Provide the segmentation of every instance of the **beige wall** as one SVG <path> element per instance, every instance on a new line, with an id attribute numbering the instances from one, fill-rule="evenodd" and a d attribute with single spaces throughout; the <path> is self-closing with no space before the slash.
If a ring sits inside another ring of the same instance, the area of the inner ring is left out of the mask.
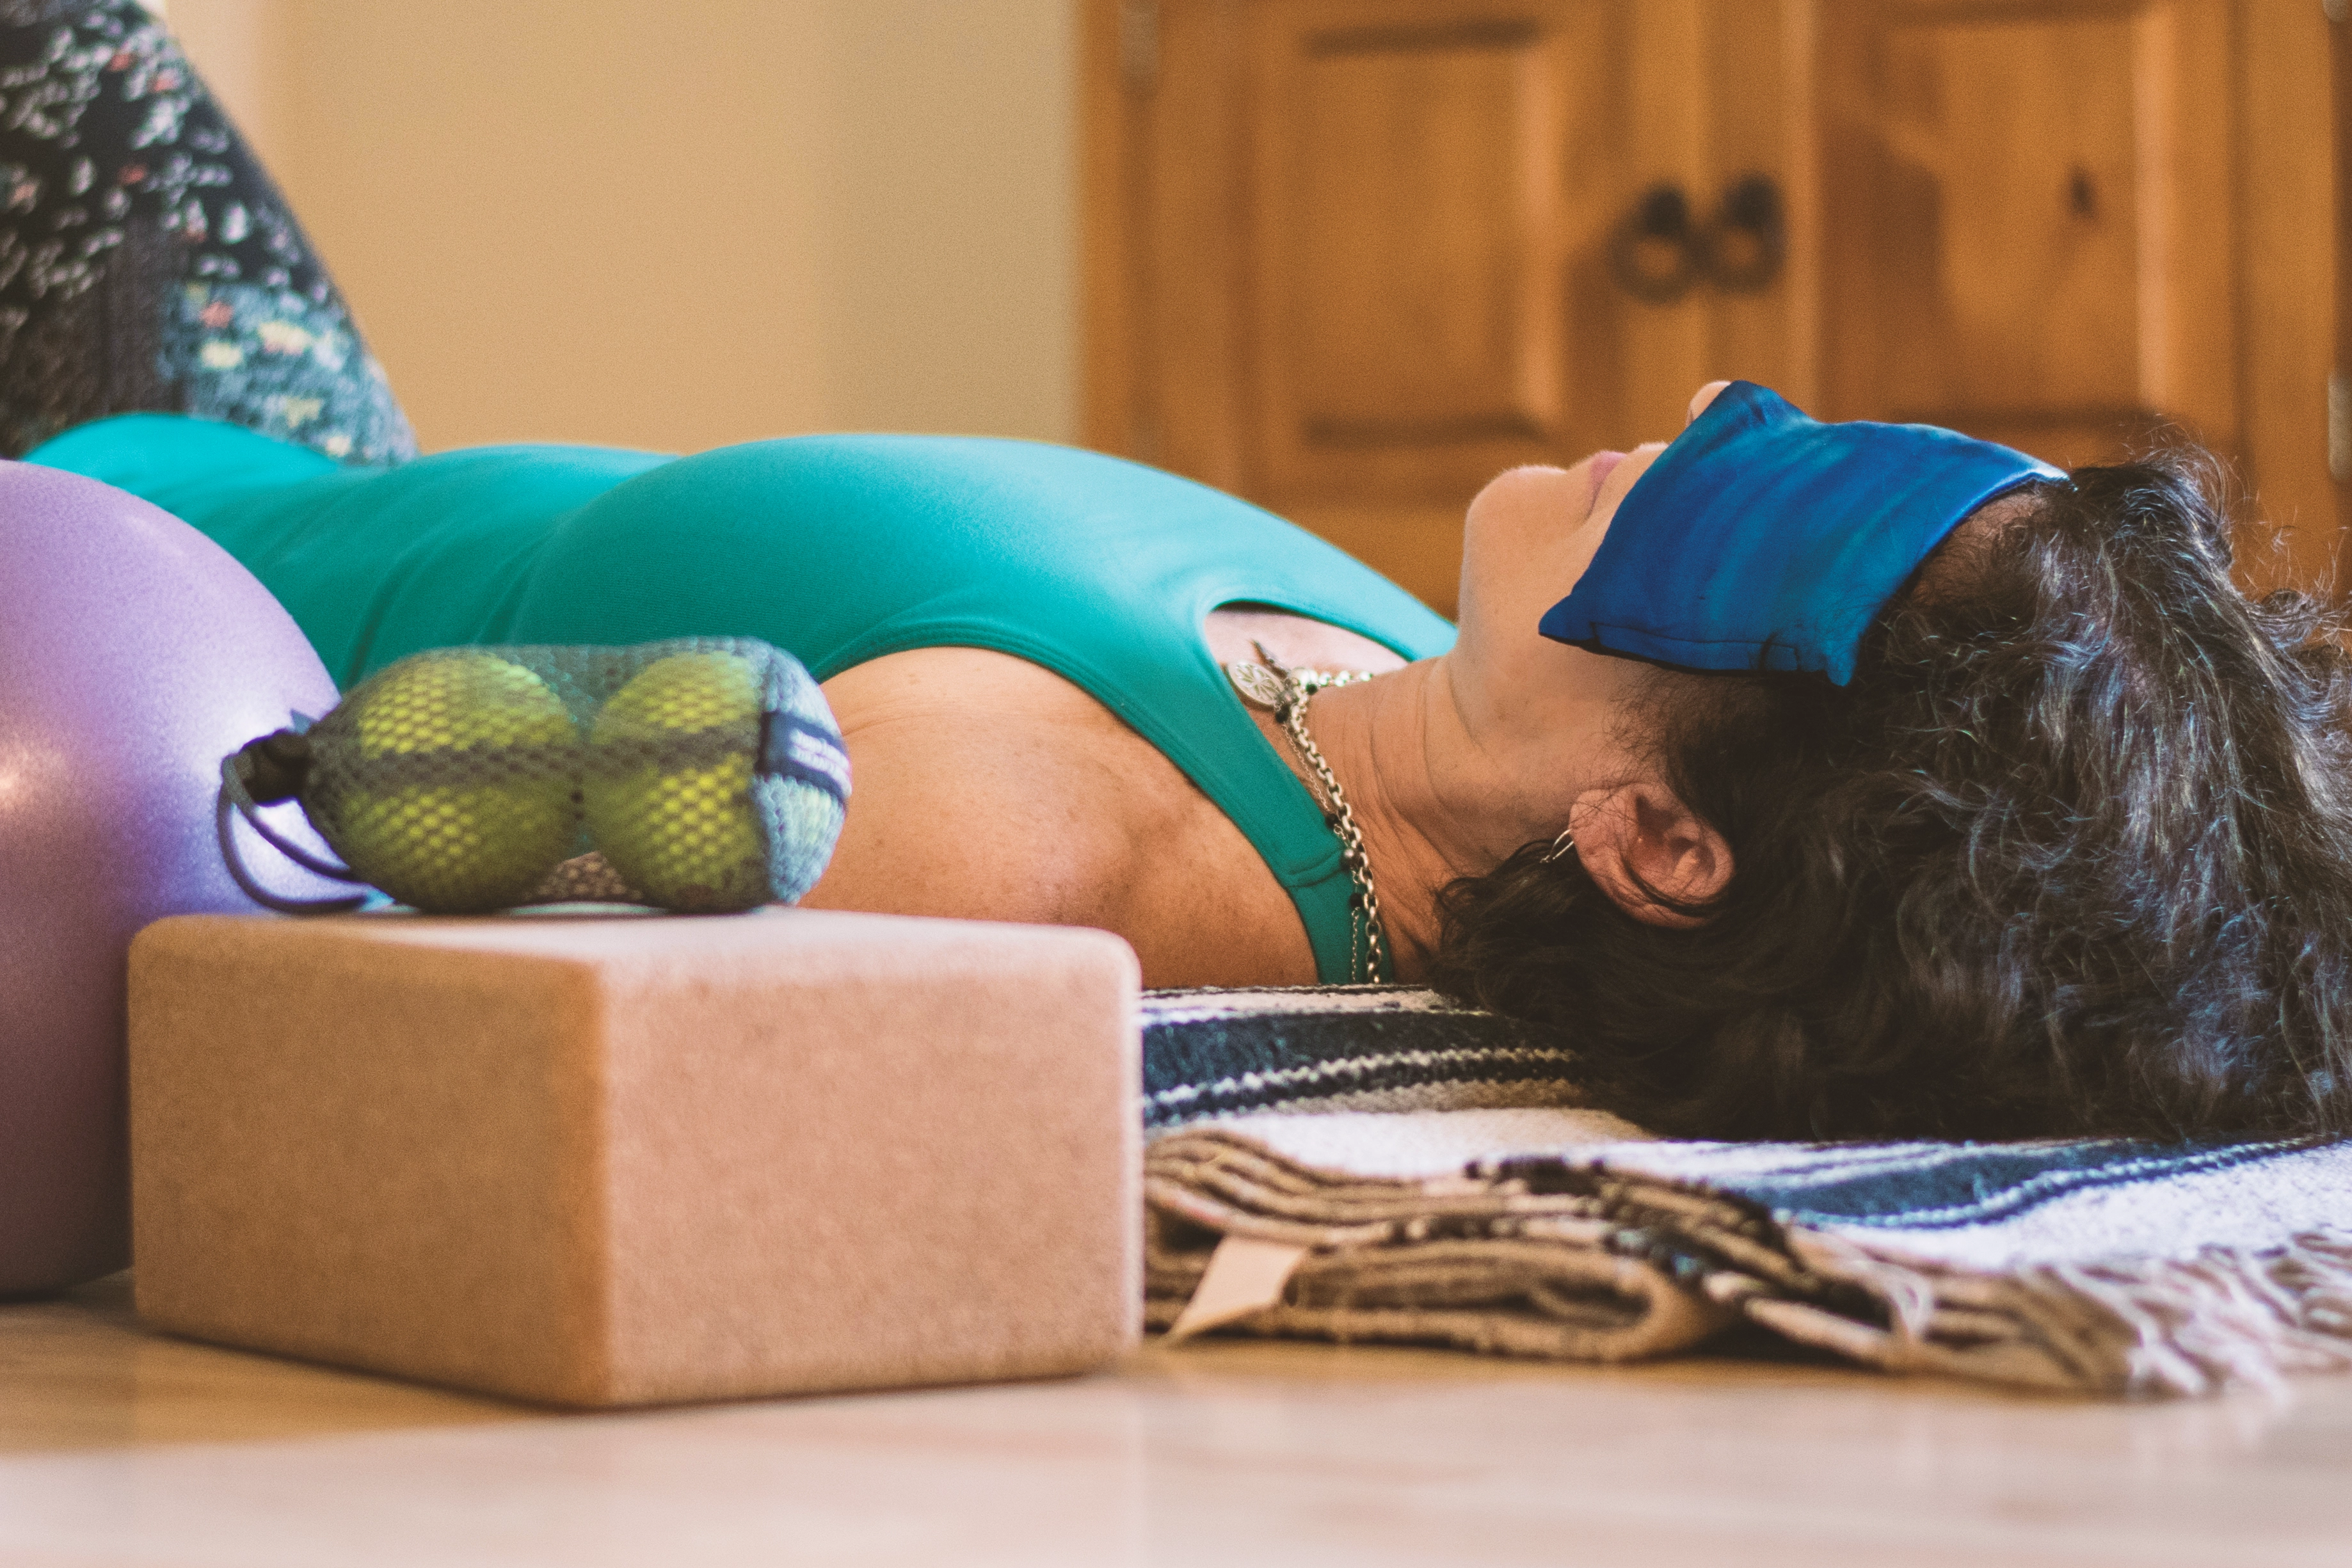
<path id="1" fill-rule="evenodd" d="M 684 450 L 790 431 L 860 428 L 971 431 L 1070 440 L 1077 429 L 1075 0 L 173 0 L 169 13 L 189 49 L 273 167 L 339 279 L 430 448 L 514 438 L 571 439 Z"/>

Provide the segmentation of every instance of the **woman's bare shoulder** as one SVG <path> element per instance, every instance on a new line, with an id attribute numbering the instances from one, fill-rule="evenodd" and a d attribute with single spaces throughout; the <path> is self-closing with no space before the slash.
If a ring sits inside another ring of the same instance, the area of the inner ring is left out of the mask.
<path id="1" fill-rule="evenodd" d="M 841 840 L 826 874 L 804 901 L 814 907 L 1098 927 L 1120 933 L 1139 951 L 1148 984 L 1248 984 L 1313 978 L 1312 952 L 1289 899 L 1239 830 L 1159 751 L 1080 688 L 1034 664 L 989 650 L 947 647 L 898 653 L 846 671 L 824 684 L 852 757 L 854 789 Z"/>

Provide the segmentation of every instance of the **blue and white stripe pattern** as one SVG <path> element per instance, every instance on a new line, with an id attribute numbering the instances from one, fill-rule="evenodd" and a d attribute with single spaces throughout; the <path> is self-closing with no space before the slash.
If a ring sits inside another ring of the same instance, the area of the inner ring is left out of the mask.
<path id="1" fill-rule="evenodd" d="M 1348 986 L 1167 991 L 1146 994 L 1142 1006 L 1146 1128 L 1169 1128 L 1213 1116 L 1304 1108 L 1407 1110 L 1433 1106 L 1574 1104 L 1573 1057 L 1561 1041 L 1531 1026 L 1458 1005 L 1424 988 L 1371 984 Z"/>

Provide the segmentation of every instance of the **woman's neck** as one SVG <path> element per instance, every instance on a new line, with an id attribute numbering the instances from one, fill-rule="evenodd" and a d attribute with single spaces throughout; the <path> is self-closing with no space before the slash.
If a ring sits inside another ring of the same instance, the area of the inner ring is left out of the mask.
<path id="1" fill-rule="evenodd" d="M 1568 798 L 1556 787 L 1527 788 L 1508 756 L 1482 744 L 1460 712 L 1444 658 L 1422 661 L 1365 683 L 1327 689 L 1314 699 L 1307 713 L 1310 731 L 1339 783 L 1364 839 L 1399 979 L 1425 974 L 1439 938 L 1438 895 L 1456 879 L 1485 873 L 1525 843 L 1558 833 Z"/>

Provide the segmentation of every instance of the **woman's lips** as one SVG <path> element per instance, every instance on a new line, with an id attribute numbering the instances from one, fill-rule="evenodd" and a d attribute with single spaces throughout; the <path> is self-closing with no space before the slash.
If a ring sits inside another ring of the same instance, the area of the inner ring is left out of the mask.
<path id="1" fill-rule="evenodd" d="M 1605 450 L 1593 454 L 1587 461 L 1591 479 L 1591 499 L 1588 505 L 1588 512 L 1596 505 L 1601 493 L 1616 467 L 1625 460 L 1627 454 L 1618 451 Z"/>

